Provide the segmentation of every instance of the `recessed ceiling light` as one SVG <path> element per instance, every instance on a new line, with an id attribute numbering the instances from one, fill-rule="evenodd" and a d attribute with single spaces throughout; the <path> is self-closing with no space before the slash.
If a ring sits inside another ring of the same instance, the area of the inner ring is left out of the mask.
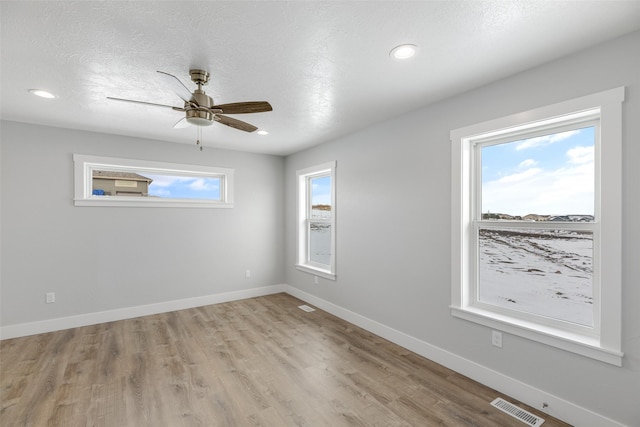
<path id="1" fill-rule="evenodd" d="M 395 59 L 408 59 L 414 56 L 417 52 L 417 46 L 412 44 L 404 44 L 394 47 L 390 52 L 390 56 Z"/>
<path id="2" fill-rule="evenodd" d="M 50 99 L 56 98 L 56 96 L 49 92 L 43 90 L 35 89 L 30 89 L 29 92 L 39 97 Z"/>
<path id="3" fill-rule="evenodd" d="M 261 135 L 265 135 L 269 134 L 269 132 L 265 130 L 260 130 L 256 132 Z"/>

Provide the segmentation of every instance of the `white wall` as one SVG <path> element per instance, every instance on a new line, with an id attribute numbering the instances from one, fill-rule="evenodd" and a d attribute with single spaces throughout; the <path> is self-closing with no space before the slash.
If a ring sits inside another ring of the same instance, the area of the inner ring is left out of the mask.
<path id="1" fill-rule="evenodd" d="M 464 360 L 499 383 L 503 379 L 512 386 L 520 382 L 542 391 L 546 398 L 554 396 L 584 410 L 582 414 L 562 414 L 563 408 L 550 407 L 548 412 L 584 420 L 583 425 L 600 425 L 604 418 L 588 418 L 588 410 L 629 426 L 640 426 L 640 309 L 640 221 L 640 166 L 640 32 L 503 80 L 289 157 L 286 161 L 286 282 L 312 299 L 377 324 L 425 343 L 453 365 Z M 504 335 L 502 350 L 490 345 L 490 329 L 453 317 L 450 313 L 450 188 L 451 162 L 449 132 L 453 129 L 619 86 L 626 86 L 626 101 L 623 106 L 623 261 L 623 364 L 620 368 L 513 336 Z M 295 170 L 337 159 L 337 278 L 335 282 L 322 279 L 314 286 L 313 276 L 295 270 Z M 527 402 L 540 408 L 542 402 Z"/>
<path id="2" fill-rule="evenodd" d="M 127 308 L 248 290 L 283 283 L 283 158 L 279 157 L 205 148 L 202 152 L 194 146 L 2 121 L 1 135 L 2 217 L 1 323 L 3 328 L 33 322 L 43 325 L 49 320 L 119 310 L 119 316 Z M 73 153 L 235 168 L 235 207 L 231 209 L 89 207 L 74 207 L 73 202 Z M 56 292 L 55 304 L 45 304 L 45 292 Z M 246 269 L 251 269 L 251 278 L 244 277 Z"/>

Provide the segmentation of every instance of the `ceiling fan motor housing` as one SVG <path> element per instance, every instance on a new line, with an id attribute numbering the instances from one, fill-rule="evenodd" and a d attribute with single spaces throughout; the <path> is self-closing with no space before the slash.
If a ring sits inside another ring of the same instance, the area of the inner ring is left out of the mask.
<path id="1" fill-rule="evenodd" d="M 192 99 L 198 106 L 207 108 L 211 108 L 213 105 L 213 100 L 210 96 L 206 95 L 204 91 L 199 89 L 194 91 L 192 95 Z"/>
<path id="2" fill-rule="evenodd" d="M 185 108 L 186 120 L 191 124 L 198 126 L 211 126 L 214 120 L 214 112 L 209 109 L 214 105 L 213 100 L 210 96 L 206 95 L 205 91 L 201 89 L 201 86 L 207 84 L 209 79 L 209 74 L 207 71 L 194 69 L 189 71 L 192 81 L 198 85 L 198 89 L 193 92 L 191 100 L 201 108 L 195 108 L 189 103 L 185 102 Z"/>

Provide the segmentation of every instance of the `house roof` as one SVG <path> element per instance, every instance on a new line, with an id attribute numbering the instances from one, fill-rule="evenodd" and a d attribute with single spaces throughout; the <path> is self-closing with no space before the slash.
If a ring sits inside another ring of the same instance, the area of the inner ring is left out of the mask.
<path id="1" fill-rule="evenodd" d="M 142 181 L 150 183 L 154 180 L 135 173 L 125 172 L 106 171 L 100 170 L 93 170 L 93 178 L 97 178 L 119 180 L 125 180 Z"/>

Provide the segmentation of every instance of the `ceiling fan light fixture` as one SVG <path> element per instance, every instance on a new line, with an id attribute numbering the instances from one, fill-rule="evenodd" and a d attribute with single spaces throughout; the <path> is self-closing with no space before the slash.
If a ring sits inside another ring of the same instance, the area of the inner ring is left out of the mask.
<path id="1" fill-rule="evenodd" d="M 410 44 L 405 44 L 394 47 L 390 52 L 390 56 L 395 59 L 401 60 L 408 59 L 416 55 L 418 48 L 416 45 Z"/>
<path id="2" fill-rule="evenodd" d="M 191 124 L 197 126 L 211 126 L 214 120 L 214 114 L 208 111 L 196 110 L 186 110 L 186 121 Z"/>
<path id="3" fill-rule="evenodd" d="M 56 96 L 50 92 L 38 89 L 30 89 L 27 91 L 32 94 L 39 97 L 48 99 L 52 99 L 56 98 Z"/>

